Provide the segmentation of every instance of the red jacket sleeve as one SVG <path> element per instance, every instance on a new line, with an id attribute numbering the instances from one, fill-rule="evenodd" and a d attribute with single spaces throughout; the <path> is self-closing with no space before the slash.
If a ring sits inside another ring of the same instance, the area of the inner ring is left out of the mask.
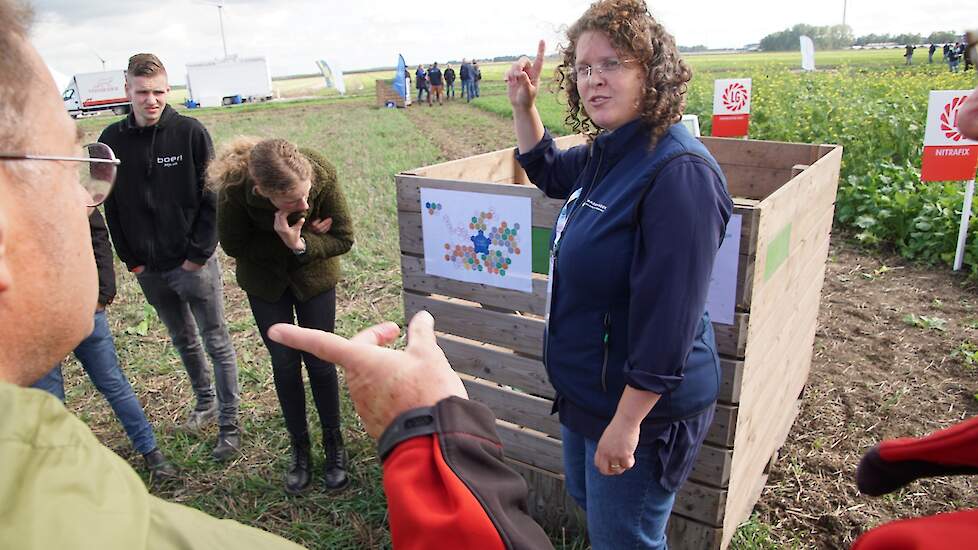
<path id="1" fill-rule="evenodd" d="M 393 545 L 397 550 L 418 549 L 433 550 L 455 548 L 505 549 L 530 549 L 553 548 L 548 537 L 529 515 L 527 508 L 527 487 L 522 477 L 505 464 L 501 444 L 495 430 L 495 418 L 488 408 L 473 401 L 452 397 L 442 401 L 424 413 L 431 426 L 430 433 L 409 438 L 397 444 L 383 462 L 384 489 L 387 496 Z M 392 424 L 418 422 L 403 415 Z"/>

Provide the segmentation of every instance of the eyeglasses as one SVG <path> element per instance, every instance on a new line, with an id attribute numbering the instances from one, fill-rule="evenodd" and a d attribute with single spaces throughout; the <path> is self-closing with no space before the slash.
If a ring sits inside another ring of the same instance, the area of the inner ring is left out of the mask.
<path id="1" fill-rule="evenodd" d="M 628 59 L 620 60 L 612 58 L 603 61 L 595 65 L 582 65 L 574 67 L 568 78 L 573 82 L 590 81 L 592 74 L 596 73 L 599 75 L 606 75 L 610 76 L 617 73 L 623 68 L 625 64 L 636 62 L 636 59 Z"/>
<path id="2" fill-rule="evenodd" d="M 24 154 L 0 153 L 0 160 L 41 160 L 79 162 L 79 182 L 87 193 L 88 198 L 86 206 L 95 207 L 103 203 L 113 188 L 117 173 L 117 166 L 122 162 L 117 159 L 109 146 L 102 143 L 96 142 L 82 146 L 83 157 L 66 157 Z"/>

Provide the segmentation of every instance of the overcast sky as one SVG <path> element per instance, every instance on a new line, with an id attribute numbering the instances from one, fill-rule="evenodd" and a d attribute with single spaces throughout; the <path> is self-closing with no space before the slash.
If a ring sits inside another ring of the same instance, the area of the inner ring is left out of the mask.
<path id="1" fill-rule="evenodd" d="M 273 76 L 317 72 L 313 60 L 323 58 L 334 67 L 347 70 L 393 65 L 401 52 L 410 65 L 466 57 L 482 58 L 534 52 L 537 38 L 545 38 L 551 52 L 562 28 L 581 14 L 591 2 L 579 0 L 511 0 L 418 2 L 382 0 L 225 0 L 223 20 L 228 52 L 242 56 L 266 56 Z M 101 70 L 100 55 L 108 68 L 124 68 L 130 54 L 147 51 L 160 55 L 174 84 L 184 83 L 184 64 L 223 58 L 218 9 L 203 0 L 84 0 L 34 0 L 36 20 L 31 39 L 51 68 L 66 75 Z M 704 44 L 712 48 L 732 48 L 759 41 L 764 35 L 801 23 L 825 25 L 842 23 L 843 0 L 797 2 L 781 0 L 703 0 L 688 2 L 649 0 L 650 10 L 683 45 Z M 849 0 L 846 20 L 857 36 L 872 33 L 930 32 L 978 27 L 978 14 L 973 0 Z"/>

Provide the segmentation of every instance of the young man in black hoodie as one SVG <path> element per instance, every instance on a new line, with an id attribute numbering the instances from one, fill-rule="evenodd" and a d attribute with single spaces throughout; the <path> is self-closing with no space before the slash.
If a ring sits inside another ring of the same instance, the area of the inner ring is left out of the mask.
<path id="1" fill-rule="evenodd" d="M 165 102 L 169 89 L 166 71 L 156 55 L 139 53 L 131 58 L 127 71 L 126 92 L 132 103 L 132 113 L 125 119 L 107 127 L 98 140 L 112 147 L 121 161 L 115 188 L 105 204 L 106 218 L 118 256 L 136 276 L 145 296 L 163 321 L 191 379 L 197 402 L 184 425 L 194 433 L 217 419 L 220 427 L 213 458 L 223 462 L 240 450 L 238 369 L 235 354 L 224 318 L 221 271 L 215 251 L 217 245 L 215 196 L 205 188 L 205 169 L 214 152 L 209 132 L 196 120 L 179 114 Z M 212 359 L 216 391 L 212 382 L 206 355 Z"/>

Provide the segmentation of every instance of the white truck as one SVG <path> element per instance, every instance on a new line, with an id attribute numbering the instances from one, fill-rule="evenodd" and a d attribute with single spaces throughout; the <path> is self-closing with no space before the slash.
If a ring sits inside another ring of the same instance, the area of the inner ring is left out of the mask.
<path id="1" fill-rule="evenodd" d="M 110 110 L 115 114 L 120 115 L 129 113 L 131 109 L 131 104 L 125 93 L 125 70 L 114 70 L 89 73 L 78 74 L 73 77 L 64 91 L 63 96 L 64 105 L 69 115 L 76 119 L 79 115 L 94 113 L 105 110 Z"/>
<path id="2" fill-rule="evenodd" d="M 264 101 L 273 98 L 270 73 L 265 57 L 241 58 L 233 56 L 223 60 L 191 64 L 187 65 L 188 106 L 193 107 L 199 106 L 206 107 L 228 105 L 245 102 Z"/>

